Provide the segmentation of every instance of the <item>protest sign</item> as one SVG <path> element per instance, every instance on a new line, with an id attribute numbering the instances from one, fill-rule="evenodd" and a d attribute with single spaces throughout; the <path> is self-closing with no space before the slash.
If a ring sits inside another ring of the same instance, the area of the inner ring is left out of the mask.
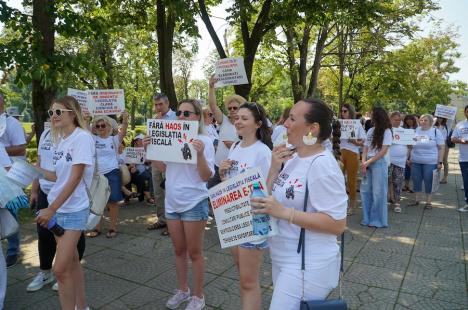
<path id="1" fill-rule="evenodd" d="M 93 115 L 110 115 L 119 114 L 125 110 L 125 106 L 124 91 L 121 89 L 104 89 L 102 90 L 88 90 L 87 95 L 88 107 Z"/>
<path id="2" fill-rule="evenodd" d="M 436 105 L 436 110 L 434 114 L 436 117 L 440 117 L 445 118 L 451 120 L 455 119 L 455 118 L 457 111 L 457 107 L 450 106 L 446 106 L 439 104 Z"/>
<path id="3" fill-rule="evenodd" d="M 214 86 L 217 88 L 231 85 L 235 85 L 248 84 L 248 81 L 244 65 L 244 60 L 241 56 L 237 58 L 226 58 L 218 60 L 215 69 L 215 77 L 217 81 Z"/>
<path id="4" fill-rule="evenodd" d="M 67 93 L 67 95 L 74 97 L 78 102 L 80 105 L 81 109 L 83 113 L 89 113 L 87 98 L 87 91 L 80 90 L 76 89 L 68 88 Z"/>
<path id="5" fill-rule="evenodd" d="M 125 156 L 124 157 L 124 162 L 127 164 L 142 164 L 145 162 L 146 158 L 146 152 L 144 148 L 142 147 L 126 147 L 124 151 Z"/>
<path id="6" fill-rule="evenodd" d="M 363 126 L 361 126 L 360 120 L 352 119 L 339 119 L 339 121 L 341 125 L 341 134 L 340 139 L 363 139 L 362 130 L 359 129 Z"/>
<path id="7" fill-rule="evenodd" d="M 415 145 L 416 141 L 415 130 L 413 129 L 398 128 L 394 128 L 392 129 L 393 133 L 393 144 L 406 145 Z"/>
<path id="8" fill-rule="evenodd" d="M 434 170 L 433 171 L 432 188 L 431 193 L 436 193 L 438 191 L 440 183 L 440 170 L 436 169 Z"/>
<path id="9" fill-rule="evenodd" d="M 167 120 L 155 119 L 148 119 L 147 124 L 148 136 L 151 138 L 150 143 L 147 148 L 147 159 L 152 160 L 196 164 L 197 160 L 197 153 L 191 143 L 198 137 L 198 122 L 194 121 Z"/>
<path id="10" fill-rule="evenodd" d="M 254 234 L 254 219 L 251 211 L 250 198 L 254 183 L 258 183 L 263 193 L 267 196 L 266 184 L 259 168 L 252 168 L 209 189 L 209 197 L 217 224 L 218 234 L 222 248 L 232 247 L 247 242 L 254 242 L 277 234 L 278 230 L 276 220 L 267 214 L 261 224 L 268 223 L 270 231 L 266 234 L 258 235 Z"/>

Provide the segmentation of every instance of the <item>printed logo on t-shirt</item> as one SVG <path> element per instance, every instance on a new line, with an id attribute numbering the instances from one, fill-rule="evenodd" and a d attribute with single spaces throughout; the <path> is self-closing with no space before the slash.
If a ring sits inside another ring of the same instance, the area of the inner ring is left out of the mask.
<path id="1" fill-rule="evenodd" d="M 59 161 L 63 156 L 63 151 L 55 151 L 53 157 L 53 165 L 55 166 L 58 160 Z"/>
<path id="2" fill-rule="evenodd" d="M 70 153 L 68 152 L 67 151 L 66 160 L 67 162 L 71 162 L 72 161 L 72 157 Z"/>
<path id="3" fill-rule="evenodd" d="M 97 150 L 98 149 L 104 149 L 106 148 L 106 144 L 105 143 L 101 143 L 97 141 L 96 142 L 95 146 Z"/>
<path id="4" fill-rule="evenodd" d="M 272 187 L 273 192 L 275 190 L 276 186 L 283 187 L 285 185 L 286 181 L 289 177 L 289 174 L 282 172 L 282 174 L 281 172 L 275 181 Z"/>
<path id="5" fill-rule="evenodd" d="M 285 195 L 287 199 L 291 199 L 294 200 L 295 195 L 295 188 L 299 188 L 303 186 L 302 185 L 299 181 L 299 179 L 295 179 L 293 183 L 290 179 L 290 181 L 288 181 L 289 186 L 288 187 L 286 190 Z"/>
<path id="6" fill-rule="evenodd" d="M 40 149 L 46 151 L 50 151 L 52 149 L 53 145 L 53 143 L 48 139 L 44 141 L 41 146 Z"/>

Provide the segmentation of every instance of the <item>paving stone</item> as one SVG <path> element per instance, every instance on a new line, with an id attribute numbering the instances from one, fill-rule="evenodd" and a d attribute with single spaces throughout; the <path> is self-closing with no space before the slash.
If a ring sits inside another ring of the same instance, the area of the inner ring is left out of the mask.
<path id="1" fill-rule="evenodd" d="M 414 248 L 414 255 L 421 257 L 453 261 L 459 261 L 463 260 L 463 256 L 464 256 L 463 252 L 461 248 L 447 247 L 438 246 L 434 245 L 421 244 L 417 242 Z"/>
<path id="2" fill-rule="evenodd" d="M 464 273 L 465 269 L 465 264 L 462 262 L 449 261 L 443 260 L 431 259 L 420 257 L 414 256 L 409 264 L 408 271 L 410 273 L 423 276 L 429 276 L 435 278 L 453 280 L 461 282 L 465 282 L 465 277 Z"/>
<path id="3" fill-rule="evenodd" d="M 132 239 L 131 239 L 112 246 L 110 248 L 124 252 L 127 252 L 135 255 L 142 256 L 149 252 L 158 247 L 159 243 L 153 239 L 144 237 L 137 237 Z"/>
<path id="4" fill-rule="evenodd" d="M 461 248 L 462 244 L 461 234 L 459 232 L 455 233 L 451 233 L 443 232 L 438 231 L 437 233 L 433 233 L 420 232 L 417 237 L 418 244 L 430 245 Z"/>
<path id="5" fill-rule="evenodd" d="M 17 282 L 17 283 L 7 287 L 6 295 L 4 305 L 5 310 L 12 309 L 30 309 L 34 308 L 36 304 L 42 304 L 51 305 L 53 301 L 51 297 L 56 295 L 52 290 L 48 289 L 44 289 L 31 293 L 27 292 L 26 289 L 28 282 Z M 55 309 L 51 307 L 50 309 Z"/>
<path id="6" fill-rule="evenodd" d="M 417 310 L 466 310 L 466 305 L 462 305 L 443 301 L 433 299 L 421 296 L 413 295 L 404 293 L 400 293 L 399 298 L 396 305 L 395 310 L 402 310 L 406 309 Z"/>
<path id="7" fill-rule="evenodd" d="M 206 270 L 209 272 L 220 275 L 229 269 L 234 265 L 234 262 L 232 256 L 230 255 L 213 252 L 212 252 L 210 257 L 206 258 L 205 265 Z"/>
<path id="8" fill-rule="evenodd" d="M 354 261 L 355 262 L 368 265 L 404 272 L 409 264 L 410 256 L 403 254 L 391 253 L 367 247 L 361 251 Z"/>
<path id="9" fill-rule="evenodd" d="M 267 263 L 263 263 L 261 266 L 260 273 L 260 285 L 263 287 L 268 287 L 272 286 L 272 268 L 271 264 Z M 235 280 L 239 280 L 239 273 L 236 265 L 233 265 L 230 269 L 223 273 L 223 277 L 231 278 L 231 279 Z"/>
<path id="10" fill-rule="evenodd" d="M 394 290 L 398 290 L 402 282 L 404 272 L 397 271 L 383 268 L 356 263 L 353 263 L 349 269 L 347 273 L 345 273 L 344 279 L 351 282 L 359 283 L 364 285 L 387 289 Z"/>
<path id="11" fill-rule="evenodd" d="M 399 254 L 410 255 L 414 247 L 415 239 L 410 237 L 389 236 L 385 237 L 372 237 L 369 241 L 364 248 L 365 250 L 369 249 L 371 250 L 373 249 L 385 252 Z"/>
<path id="12" fill-rule="evenodd" d="M 172 294 L 174 290 L 178 287 L 178 284 L 176 275 L 175 266 L 174 268 L 166 270 L 160 274 L 156 277 L 145 283 L 146 286 L 160 290 L 169 294 Z M 205 272 L 204 285 L 205 287 L 219 276 L 209 272 Z M 192 281 L 192 274 L 190 266 L 189 267 L 188 278 L 189 286 L 193 288 Z"/>
<path id="13" fill-rule="evenodd" d="M 124 302 L 119 299 L 117 299 L 99 309 L 102 310 L 129 310 L 133 308 L 129 308 Z"/>
<path id="14" fill-rule="evenodd" d="M 128 293 L 120 298 L 119 300 L 123 302 L 128 308 L 133 309 L 139 309 L 147 305 L 155 309 L 164 309 L 166 301 L 170 296 L 170 294 L 152 288 L 140 286 L 136 289 Z"/>
<path id="15" fill-rule="evenodd" d="M 231 279 L 222 277 L 218 277 L 208 285 L 205 288 L 205 299 L 207 304 L 213 307 L 225 310 L 238 310 L 241 304 L 240 291 L 238 281 Z"/>

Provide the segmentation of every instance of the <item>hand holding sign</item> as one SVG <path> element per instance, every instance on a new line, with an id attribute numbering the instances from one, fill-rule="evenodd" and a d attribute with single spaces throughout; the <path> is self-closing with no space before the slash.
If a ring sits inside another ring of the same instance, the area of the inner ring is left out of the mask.
<path id="1" fill-rule="evenodd" d="M 218 60 L 216 65 L 215 72 L 214 76 L 216 80 L 214 87 L 217 88 L 231 85 L 235 85 L 248 84 L 248 81 L 244 65 L 244 60 L 241 56 L 236 58 L 225 58 Z M 211 85 L 211 78 L 210 83 Z"/>

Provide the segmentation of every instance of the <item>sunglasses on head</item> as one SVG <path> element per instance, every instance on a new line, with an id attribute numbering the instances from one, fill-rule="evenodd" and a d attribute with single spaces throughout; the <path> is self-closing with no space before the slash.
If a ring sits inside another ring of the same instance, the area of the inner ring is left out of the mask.
<path id="1" fill-rule="evenodd" d="M 71 112 L 74 110 L 64 109 L 57 109 L 53 110 L 48 110 L 47 112 L 50 117 L 52 117 L 54 114 L 54 112 L 56 116 L 60 116 L 64 113 L 62 112 Z"/>
<path id="2" fill-rule="evenodd" d="M 102 129 L 100 128 L 105 129 L 106 128 L 106 124 L 98 124 L 95 126 L 97 129 Z"/>
<path id="3" fill-rule="evenodd" d="M 230 107 L 226 108 L 230 111 L 233 110 L 231 111 L 235 111 L 239 109 L 239 107 L 235 106 Z"/>
<path id="4" fill-rule="evenodd" d="M 178 116 L 183 115 L 184 117 L 188 117 L 192 114 L 196 114 L 195 112 L 189 111 L 177 111 L 176 114 L 176 116 L 180 117 Z"/>

